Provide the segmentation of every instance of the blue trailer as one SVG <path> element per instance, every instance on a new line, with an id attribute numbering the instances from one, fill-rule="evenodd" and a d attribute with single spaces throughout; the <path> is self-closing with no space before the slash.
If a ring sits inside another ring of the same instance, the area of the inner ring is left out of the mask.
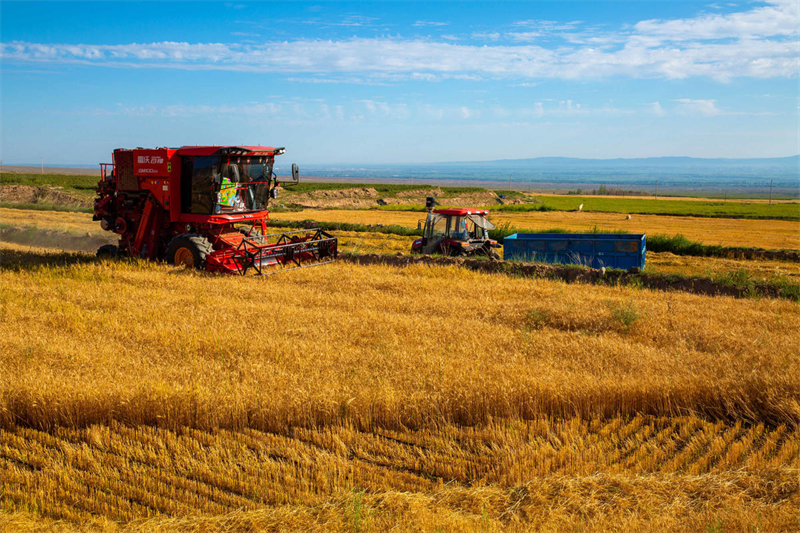
<path id="1" fill-rule="evenodd" d="M 510 260 L 583 265 L 595 268 L 614 268 L 628 270 L 632 268 L 643 269 L 645 265 L 646 247 L 646 236 L 642 234 L 576 234 L 554 233 L 516 233 L 504 239 L 504 259 Z"/>

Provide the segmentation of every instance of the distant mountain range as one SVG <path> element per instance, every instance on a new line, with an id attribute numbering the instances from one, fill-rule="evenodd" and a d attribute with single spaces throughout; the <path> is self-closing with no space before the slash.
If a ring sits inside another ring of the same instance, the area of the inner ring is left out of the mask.
<path id="1" fill-rule="evenodd" d="M 664 157 L 634 158 L 592 159 L 561 157 L 543 157 L 520 159 L 506 159 L 466 162 L 446 162 L 418 165 L 422 166 L 487 167 L 498 169 L 528 169 L 532 170 L 545 169 L 646 169 L 659 170 L 680 168 L 687 169 L 705 169 L 736 168 L 740 169 L 753 168 L 765 169 L 769 168 L 800 172 L 800 155 L 775 158 L 749 158 L 745 159 L 725 158 Z"/>
<path id="2" fill-rule="evenodd" d="M 749 191 L 753 193 L 780 189 L 782 194 L 797 195 L 800 190 L 800 155 L 787 157 L 734 159 L 726 158 L 662 157 L 642 158 L 592 159 L 560 157 L 543 157 L 523 159 L 506 159 L 482 161 L 460 161 L 435 163 L 367 165 L 317 164 L 300 165 L 305 175 L 340 177 L 355 179 L 362 178 L 432 180 L 459 182 L 507 182 L 509 187 L 522 184 L 536 184 L 541 187 L 558 189 L 591 188 L 604 184 L 611 184 L 618 188 L 633 189 L 653 189 L 658 182 L 659 188 L 686 191 Z"/>

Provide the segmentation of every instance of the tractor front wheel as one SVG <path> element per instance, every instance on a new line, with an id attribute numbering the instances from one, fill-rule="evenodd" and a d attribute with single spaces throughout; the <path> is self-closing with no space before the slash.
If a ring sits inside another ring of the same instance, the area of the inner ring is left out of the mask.
<path id="1" fill-rule="evenodd" d="M 165 256 L 167 263 L 179 266 L 183 265 L 189 268 L 201 269 L 205 267 L 206 259 L 213 249 L 209 241 L 201 235 L 197 234 L 182 234 L 173 238 L 168 245 Z"/>

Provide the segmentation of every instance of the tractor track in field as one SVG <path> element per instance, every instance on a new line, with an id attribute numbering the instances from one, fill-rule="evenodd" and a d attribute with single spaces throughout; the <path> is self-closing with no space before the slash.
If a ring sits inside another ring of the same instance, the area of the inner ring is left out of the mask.
<path id="1" fill-rule="evenodd" d="M 761 296 L 766 297 L 796 299 L 796 296 L 775 285 L 760 283 L 745 287 L 723 284 L 707 278 L 615 270 L 602 270 L 583 267 L 551 265 L 506 261 L 449 257 L 413 256 L 397 256 L 373 254 L 360 255 L 339 253 L 339 259 L 346 262 L 364 265 L 379 264 L 398 267 L 406 267 L 414 265 L 441 266 L 455 266 L 482 273 L 497 273 L 513 276 L 562 280 L 570 283 L 574 282 L 607 285 L 629 285 L 665 291 L 674 290 L 709 296 L 729 296 L 740 298 Z"/>
<path id="2" fill-rule="evenodd" d="M 47 230 L 30 226 L 6 226 L 0 225 L 0 241 L 31 246 L 60 249 L 67 251 L 79 251 L 94 252 L 102 245 L 115 243 L 117 240 L 114 235 L 70 232 L 59 230 Z"/>

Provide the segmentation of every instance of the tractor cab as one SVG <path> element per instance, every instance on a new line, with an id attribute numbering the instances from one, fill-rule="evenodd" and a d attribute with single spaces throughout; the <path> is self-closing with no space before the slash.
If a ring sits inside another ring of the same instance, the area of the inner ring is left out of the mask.
<path id="1" fill-rule="evenodd" d="M 489 212 L 485 210 L 459 208 L 430 210 L 424 222 L 424 229 L 422 238 L 415 240 L 412 246 L 412 253 L 432 254 L 436 253 L 448 256 L 484 255 L 493 259 L 499 259 L 499 254 L 495 249 L 500 247 L 497 242 L 489 238 L 489 231 L 496 227 L 485 217 Z M 421 219 L 417 227 L 423 228 L 423 223 Z"/>

